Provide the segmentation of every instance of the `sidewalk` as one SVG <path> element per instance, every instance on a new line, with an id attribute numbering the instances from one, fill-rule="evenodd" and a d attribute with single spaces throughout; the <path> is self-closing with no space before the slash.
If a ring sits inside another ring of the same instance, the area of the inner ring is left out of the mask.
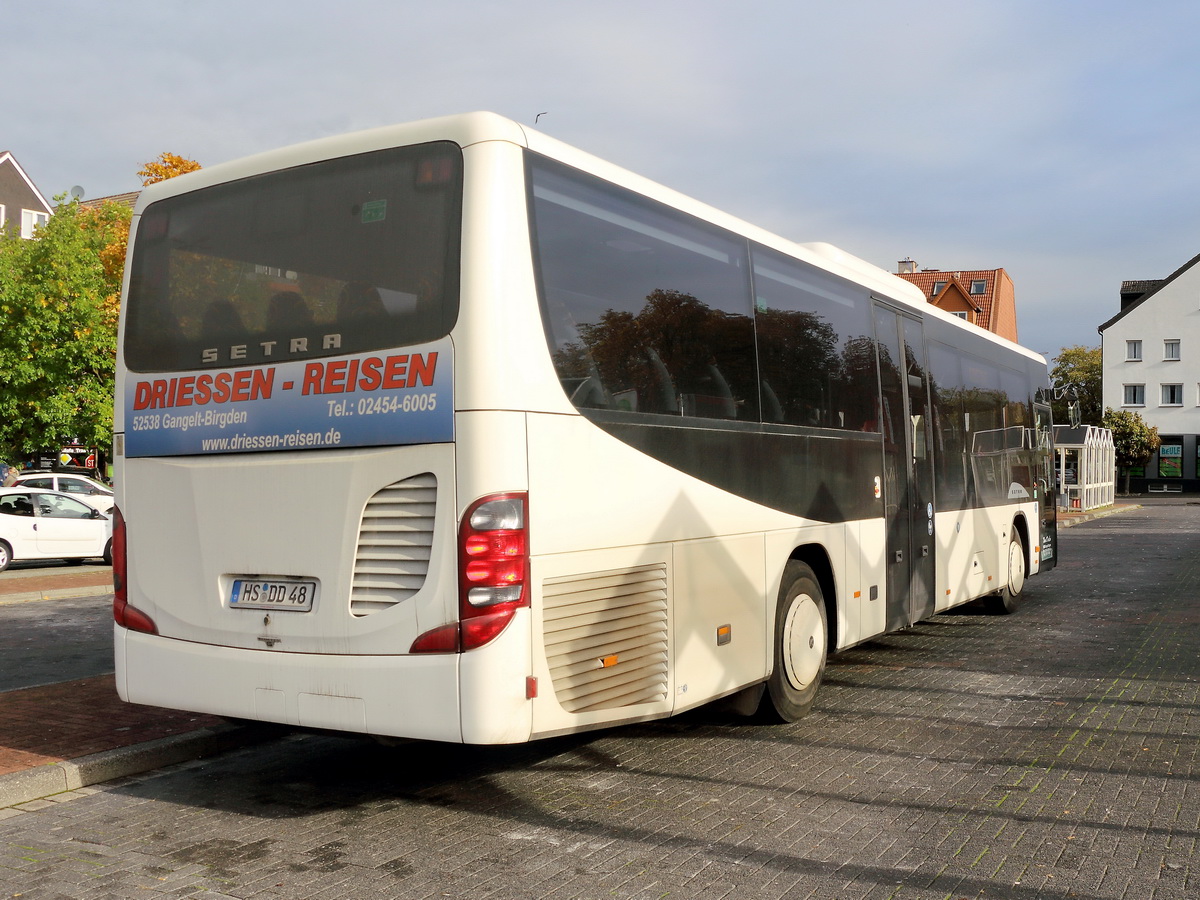
<path id="1" fill-rule="evenodd" d="M 1086 511 L 1058 509 L 1058 528 L 1068 528 L 1074 525 L 1119 513 L 1142 508 L 1144 505 L 1133 499 L 1118 499 L 1113 505 Z"/>
<path id="2" fill-rule="evenodd" d="M 57 684 L 0 692 L 0 819 L 8 808 L 32 808 L 72 796 L 71 792 L 110 780 L 211 754 L 277 733 L 277 728 L 232 725 L 215 716 L 124 703 L 117 695 L 112 673 Z M 0 605 L 41 602 L 111 593 L 111 576 L 108 572 L 39 569 L 24 574 L 11 571 L 0 583 Z"/>
<path id="3" fill-rule="evenodd" d="M 48 803 L 71 796 L 70 792 L 117 778 L 209 755 L 279 734 L 277 726 L 233 725 L 218 717 L 123 703 L 117 696 L 112 673 L 59 684 L 0 692 L 0 818 L 6 808 Z M 16 603 L 38 602 L 111 593 L 111 575 L 107 572 L 39 569 L 26 575 L 13 572 L 0 579 L 0 606 Z M 1121 501 L 1113 506 L 1086 512 L 1059 511 L 1060 528 L 1141 507 L 1136 501 Z"/>

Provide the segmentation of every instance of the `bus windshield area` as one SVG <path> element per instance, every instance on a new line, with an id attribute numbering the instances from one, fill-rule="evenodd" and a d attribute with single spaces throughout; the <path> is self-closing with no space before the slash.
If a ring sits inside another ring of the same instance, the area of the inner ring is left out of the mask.
<path id="1" fill-rule="evenodd" d="M 455 143 L 441 142 L 373 152 L 274 172 L 163 199 L 147 207 L 138 224 L 133 251 L 125 340 L 125 363 L 134 371 L 178 371 L 278 362 L 375 350 L 433 341 L 447 334 L 457 318 L 462 182 L 462 153 Z"/>

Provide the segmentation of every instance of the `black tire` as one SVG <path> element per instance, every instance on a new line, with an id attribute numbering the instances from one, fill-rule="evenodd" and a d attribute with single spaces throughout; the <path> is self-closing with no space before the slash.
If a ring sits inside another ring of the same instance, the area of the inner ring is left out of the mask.
<path id="1" fill-rule="evenodd" d="M 825 667 L 828 653 L 828 629 L 824 598 L 817 578 L 808 564 L 793 561 L 787 564 L 782 581 L 776 610 L 774 634 L 774 666 L 759 710 L 763 718 L 777 722 L 795 722 L 809 712 L 815 699 Z"/>
<path id="2" fill-rule="evenodd" d="M 112 539 L 110 538 L 107 542 L 102 557 L 103 563 L 106 565 L 111 566 L 113 561 L 112 550 Z"/>
<path id="3" fill-rule="evenodd" d="M 0 572 L 6 570 L 12 561 L 12 551 L 10 547 L 6 542 L 0 541 Z"/>
<path id="4" fill-rule="evenodd" d="M 1023 595 L 1027 573 L 1027 567 L 1023 541 L 1018 530 L 1013 527 L 1008 548 L 1007 558 L 1003 561 L 1005 584 L 997 593 L 988 597 L 988 608 L 993 614 L 1006 615 L 1015 612 Z"/>

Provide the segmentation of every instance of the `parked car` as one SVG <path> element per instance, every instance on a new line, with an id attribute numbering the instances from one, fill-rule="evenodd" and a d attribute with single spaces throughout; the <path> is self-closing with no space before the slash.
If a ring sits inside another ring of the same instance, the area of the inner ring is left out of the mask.
<path id="1" fill-rule="evenodd" d="M 114 504 L 114 493 L 110 488 L 90 478 L 81 475 L 43 472 L 23 474 L 17 477 L 14 486 L 20 486 L 55 491 L 68 494 L 111 517 Z"/>
<path id="2" fill-rule="evenodd" d="M 46 559 L 64 559 L 81 562 L 86 559 L 96 558 L 112 565 L 112 520 L 102 512 L 66 494 L 21 486 L 0 488 L 0 571 L 5 570 L 13 560 Z"/>

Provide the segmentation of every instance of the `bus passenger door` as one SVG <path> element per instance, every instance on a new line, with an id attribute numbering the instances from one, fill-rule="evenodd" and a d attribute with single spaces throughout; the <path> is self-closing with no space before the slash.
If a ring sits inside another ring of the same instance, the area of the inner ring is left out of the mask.
<path id="1" fill-rule="evenodd" d="M 884 494 L 887 529 L 887 631 L 906 627 L 935 613 L 933 447 L 927 367 L 922 323 L 882 305 L 875 305 L 875 327 L 881 387 L 880 423 L 884 438 Z"/>
<path id="2" fill-rule="evenodd" d="M 1057 528 L 1057 511 L 1058 493 L 1053 444 L 1053 429 L 1051 407 L 1047 404 L 1035 402 L 1034 457 L 1035 461 L 1037 494 L 1041 504 L 1040 568 L 1045 571 L 1056 566 L 1058 541 Z"/>

